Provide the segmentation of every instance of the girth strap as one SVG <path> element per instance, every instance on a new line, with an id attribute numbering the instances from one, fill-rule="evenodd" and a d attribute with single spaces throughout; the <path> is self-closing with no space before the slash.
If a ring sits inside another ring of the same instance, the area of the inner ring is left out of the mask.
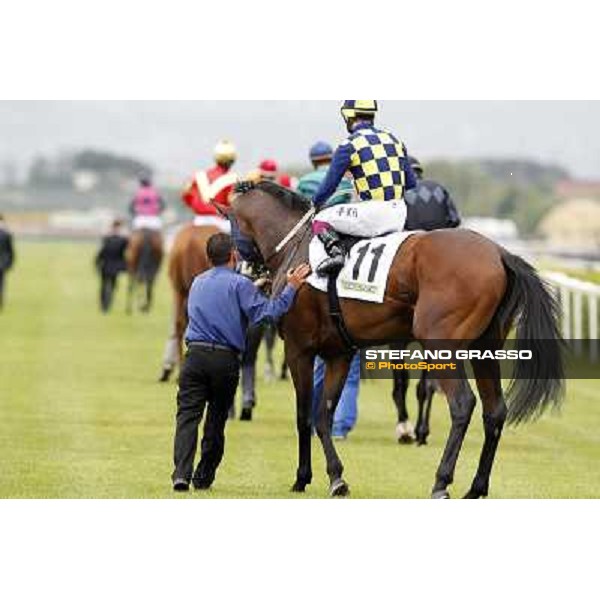
<path id="1" fill-rule="evenodd" d="M 343 316 L 337 290 L 337 275 L 330 274 L 328 277 L 327 293 L 328 297 L 329 313 L 336 327 L 341 338 L 348 349 L 349 353 L 353 353 L 357 351 L 359 347 L 347 328 Z"/>

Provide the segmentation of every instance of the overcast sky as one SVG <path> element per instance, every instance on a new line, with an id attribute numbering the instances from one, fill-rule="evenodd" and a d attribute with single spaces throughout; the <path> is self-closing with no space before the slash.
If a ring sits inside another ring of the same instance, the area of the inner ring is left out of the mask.
<path id="1" fill-rule="evenodd" d="M 342 138 L 344 130 L 337 103 L 328 101 L 263 101 L 129 102 L 1 101 L 0 106 L 0 161 L 16 159 L 21 170 L 37 153 L 51 154 L 61 150 L 89 147 L 133 155 L 151 162 L 158 171 L 183 176 L 205 165 L 210 159 L 212 147 L 219 138 L 229 138 L 237 144 L 240 155 L 239 168 L 242 172 L 252 167 L 263 157 L 272 157 L 284 164 L 301 164 L 306 161 L 307 148 L 316 140 L 324 139 L 334 143 Z M 563 165 L 578 177 L 600 179 L 600 102 L 380 101 L 380 124 L 396 133 L 406 144 L 410 152 L 421 158 L 508 157 L 530 158 Z"/>

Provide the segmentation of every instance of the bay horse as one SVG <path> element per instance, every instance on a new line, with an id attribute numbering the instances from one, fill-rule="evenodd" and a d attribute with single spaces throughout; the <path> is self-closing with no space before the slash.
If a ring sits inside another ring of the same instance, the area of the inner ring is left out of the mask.
<path id="1" fill-rule="evenodd" d="M 163 362 L 163 370 L 159 381 L 164 382 L 168 381 L 174 369 L 181 362 L 183 338 L 188 321 L 187 312 L 187 302 L 190 288 L 195 277 L 211 268 L 206 251 L 206 243 L 212 235 L 221 232 L 218 227 L 210 225 L 198 226 L 190 223 L 183 226 L 176 235 L 169 256 L 168 273 L 173 295 L 173 318 L 170 336 L 166 344 Z"/>
<path id="2" fill-rule="evenodd" d="M 153 290 L 155 279 L 163 259 L 163 237 L 161 231 L 142 228 L 131 233 L 125 255 L 128 269 L 129 281 L 126 310 L 129 314 L 132 312 L 134 299 L 136 296 L 138 284 L 144 286 L 144 295 L 140 304 L 140 311 L 147 312 L 151 309 L 153 297 Z"/>
<path id="3" fill-rule="evenodd" d="M 451 340 L 463 349 L 482 342 L 501 348 L 512 325 L 516 324 L 517 349 L 528 346 L 536 360 L 517 360 L 513 380 L 505 397 L 502 391 L 500 365 L 496 359 L 470 360 L 483 408 L 484 441 L 476 474 L 465 498 L 487 497 L 493 463 L 505 421 L 516 424 L 535 418 L 550 407 L 559 405 L 564 394 L 562 342 L 558 327 L 558 303 L 532 266 L 478 233 L 454 229 L 412 234 L 399 248 L 390 269 L 384 301 L 380 304 L 340 299 L 341 309 L 348 332 L 359 345 L 415 339 L 426 349 L 435 347 L 435 340 Z M 353 356 L 330 316 L 327 295 L 305 284 L 299 291 L 291 310 L 280 322 L 287 361 L 295 386 L 299 461 L 292 491 L 303 492 L 312 479 L 311 448 L 311 403 L 314 358 L 318 353 L 326 362 L 324 390 L 319 407 L 316 430 L 324 451 L 330 496 L 347 496 L 349 487 L 342 477 L 343 466 L 331 438 L 331 422 Z M 267 181 L 255 185 L 243 182 L 230 208 L 240 233 L 251 240 L 272 274 L 274 293 L 284 287 L 286 270 L 307 261 L 311 222 L 305 218 L 312 204 L 302 196 Z M 454 378 L 439 379 L 448 401 L 451 418 L 451 428 L 431 493 L 432 498 L 447 498 L 461 447 L 476 403 L 462 361 Z"/>

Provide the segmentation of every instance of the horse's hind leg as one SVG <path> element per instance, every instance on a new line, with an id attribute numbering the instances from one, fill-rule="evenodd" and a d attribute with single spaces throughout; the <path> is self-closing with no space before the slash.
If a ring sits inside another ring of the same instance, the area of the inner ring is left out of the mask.
<path id="1" fill-rule="evenodd" d="M 146 281 L 146 297 L 145 312 L 149 312 L 151 308 L 153 300 L 153 290 L 154 280 L 151 278 Z"/>
<path id="2" fill-rule="evenodd" d="M 126 307 L 126 314 L 132 314 L 133 307 L 133 303 L 135 292 L 135 276 L 132 274 L 130 274 L 129 277 L 127 294 Z"/>
<path id="3" fill-rule="evenodd" d="M 478 468 L 470 489 L 464 498 L 479 498 L 488 496 L 490 476 L 495 456 L 502 432 L 507 413 L 507 408 L 505 404 L 501 387 L 501 378 L 499 365 L 496 360 L 471 360 L 483 408 L 484 443 L 482 449 Z"/>
<path id="4" fill-rule="evenodd" d="M 334 414 L 346 380 L 352 358 L 343 356 L 326 362 L 323 396 L 320 400 L 317 416 L 316 430 L 323 447 L 326 461 L 328 475 L 330 479 L 330 496 L 346 496 L 350 492 L 347 484 L 342 478 L 343 466 L 334 446 L 331 435 Z"/>
<path id="5" fill-rule="evenodd" d="M 476 402 L 475 397 L 471 389 L 461 364 L 458 379 L 441 379 L 440 384 L 447 397 L 452 423 L 451 429 L 441 461 L 436 474 L 436 480 L 432 492 L 432 499 L 449 498 L 447 488 L 453 481 L 456 464 Z"/>
<path id="6" fill-rule="evenodd" d="M 416 391 L 419 409 L 416 430 L 416 434 L 417 446 L 426 445 L 430 430 L 429 426 L 430 420 L 430 415 L 433 396 L 435 392 L 435 384 L 430 379 L 426 371 L 423 371 L 420 378 Z"/>
<path id="7" fill-rule="evenodd" d="M 151 308 L 153 297 L 153 289 L 154 281 L 151 276 L 144 281 L 143 294 L 144 292 L 143 302 L 140 306 L 141 312 L 149 312 Z"/>

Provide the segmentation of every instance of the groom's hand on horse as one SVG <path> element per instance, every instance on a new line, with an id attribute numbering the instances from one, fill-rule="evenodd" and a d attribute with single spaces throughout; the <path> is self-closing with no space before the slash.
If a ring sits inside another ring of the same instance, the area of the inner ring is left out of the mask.
<path id="1" fill-rule="evenodd" d="M 287 282 L 297 290 L 304 284 L 311 272 L 311 267 L 307 264 L 302 264 L 294 269 L 288 271 L 287 276 Z"/>

